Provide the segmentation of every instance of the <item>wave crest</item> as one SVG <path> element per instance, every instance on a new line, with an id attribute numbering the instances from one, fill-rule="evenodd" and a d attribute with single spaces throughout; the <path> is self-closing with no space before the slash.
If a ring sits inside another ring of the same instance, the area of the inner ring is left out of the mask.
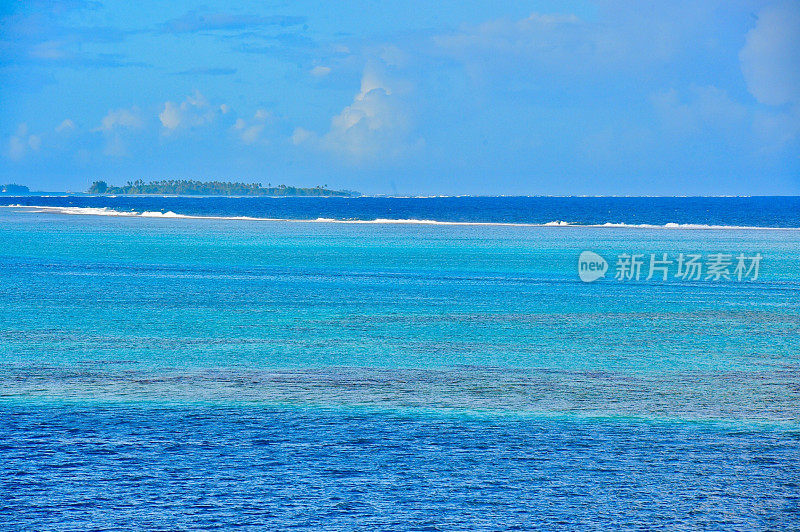
<path id="1" fill-rule="evenodd" d="M 420 219 L 394 219 L 380 218 L 369 220 L 325 218 L 305 219 L 277 218 L 242 216 L 218 216 L 179 214 L 172 211 L 121 211 L 106 207 L 70 207 L 11 204 L 7 208 L 23 209 L 33 212 L 75 215 L 183 219 L 225 220 L 314 223 L 421 225 L 486 226 L 532 227 L 577 228 L 617 228 L 640 229 L 713 230 L 800 230 L 798 227 L 773 227 L 689 224 L 681 224 L 672 222 L 661 225 L 651 224 L 634 224 L 610 222 L 599 224 L 581 224 L 558 220 L 542 223 L 491 222 L 447 221 Z"/>

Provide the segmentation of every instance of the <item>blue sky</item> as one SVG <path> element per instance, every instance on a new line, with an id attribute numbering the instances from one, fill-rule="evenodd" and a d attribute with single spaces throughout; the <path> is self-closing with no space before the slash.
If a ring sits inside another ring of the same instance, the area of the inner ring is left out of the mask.
<path id="1" fill-rule="evenodd" d="M 102 2 L 71 0 L 60 2 L 1 2 L 0 17 L 0 182 L 20 182 L 42 190 L 83 190 L 96 178 L 119 184 L 129 179 L 187 178 L 222 179 L 348 188 L 375 194 L 800 194 L 800 2 L 671 1 L 667 2 L 291 2 Z"/>

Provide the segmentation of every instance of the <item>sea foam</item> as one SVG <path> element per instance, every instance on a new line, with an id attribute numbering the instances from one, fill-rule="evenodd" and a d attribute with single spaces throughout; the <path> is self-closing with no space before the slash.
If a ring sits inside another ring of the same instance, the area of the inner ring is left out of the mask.
<path id="1" fill-rule="evenodd" d="M 367 224 L 470 226 L 545 227 L 564 228 L 613 228 L 636 229 L 709 230 L 781 230 L 798 231 L 800 227 L 774 227 L 696 224 L 682 224 L 671 222 L 662 225 L 654 224 L 635 224 L 611 222 L 600 224 L 582 224 L 558 220 L 541 223 L 507 222 L 453 221 L 422 219 L 401 219 L 379 218 L 369 220 L 353 219 L 320 218 L 308 219 L 256 217 L 248 216 L 217 216 L 182 214 L 171 211 L 150 211 L 118 210 L 106 207 L 47 206 L 12 204 L 4 207 L 27 210 L 32 212 L 77 215 L 155 218 L 211 220 L 227 220 L 308 223 Z"/>

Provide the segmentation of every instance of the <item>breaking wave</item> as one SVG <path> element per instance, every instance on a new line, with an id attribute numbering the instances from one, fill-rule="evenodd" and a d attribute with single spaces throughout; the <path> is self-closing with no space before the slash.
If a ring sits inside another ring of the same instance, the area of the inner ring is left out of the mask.
<path id="1" fill-rule="evenodd" d="M 183 219 L 229 220 L 310 223 L 378 224 L 478 226 L 546 227 L 571 227 L 653 229 L 701 229 L 712 230 L 735 229 L 743 230 L 748 229 L 800 230 L 800 227 L 772 227 L 750 226 L 693 224 L 666 223 L 662 225 L 654 224 L 635 224 L 608 222 L 600 224 L 581 224 L 558 220 L 542 223 L 492 222 L 470 221 L 449 221 L 422 219 L 401 219 L 379 218 L 366 220 L 358 219 L 315 218 L 311 219 L 277 218 L 242 216 L 220 216 L 181 214 L 170 210 L 164 211 L 150 211 L 120 210 L 104 207 L 41 206 L 13 204 L 5 207 L 25 210 L 33 212 L 73 215 Z"/>

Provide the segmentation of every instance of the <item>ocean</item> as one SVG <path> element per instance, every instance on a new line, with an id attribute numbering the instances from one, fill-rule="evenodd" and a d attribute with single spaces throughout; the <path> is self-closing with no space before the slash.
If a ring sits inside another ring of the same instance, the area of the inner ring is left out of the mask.
<path id="1" fill-rule="evenodd" d="M 11 530 L 143 529 L 479 530 L 628 529 L 797 530 L 800 522 L 800 198 L 550 198 L 546 197 L 324 198 L 238 198 L 33 196 L 0 196 L 0 528 Z"/>

